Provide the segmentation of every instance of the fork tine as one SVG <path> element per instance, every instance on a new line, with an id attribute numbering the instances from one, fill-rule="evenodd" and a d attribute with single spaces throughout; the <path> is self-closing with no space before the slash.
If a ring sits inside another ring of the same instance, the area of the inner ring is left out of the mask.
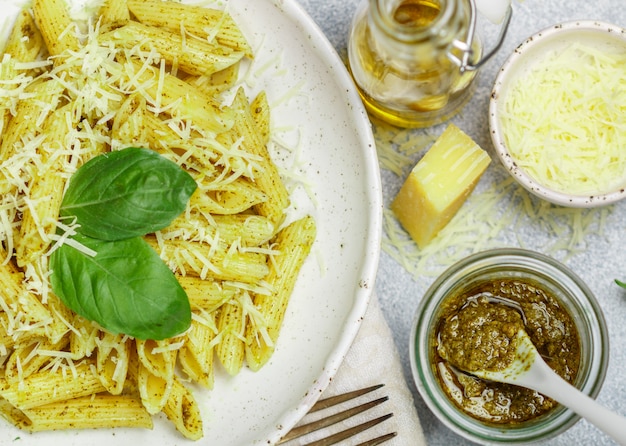
<path id="1" fill-rule="evenodd" d="M 379 384 L 373 386 L 330 397 L 322 399 L 316 402 L 309 411 L 308 413 L 310 413 L 324 409 L 358 397 L 364 395 L 380 388 L 384 386 L 384 384 Z"/>
<path id="2" fill-rule="evenodd" d="M 283 437 L 278 444 L 283 443 L 291 439 L 299 437 L 320 429 L 337 423 L 376 406 L 388 400 L 387 396 L 383 397 L 337 413 L 332 415 L 304 425 L 296 427 Z"/>
<path id="3" fill-rule="evenodd" d="M 397 436 L 397 432 L 394 432 L 387 434 L 359 444 L 359 445 L 356 446 L 376 446 L 385 442 Z"/>
<path id="4" fill-rule="evenodd" d="M 391 413 L 380 417 L 361 424 L 345 430 L 320 440 L 310 443 L 306 446 L 330 446 L 351 437 L 372 427 L 388 419 L 394 415 Z M 362 444 L 361 446 L 375 445 L 379 444 L 383 441 L 386 441 L 395 436 L 395 432 L 393 436 L 386 435 Z M 386 437 L 384 440 L 380 440 L 384 437 Z"/>

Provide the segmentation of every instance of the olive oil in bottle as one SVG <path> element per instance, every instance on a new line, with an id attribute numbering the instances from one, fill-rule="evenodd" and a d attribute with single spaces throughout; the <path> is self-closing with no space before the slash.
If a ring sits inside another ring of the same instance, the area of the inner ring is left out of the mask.
<path id="1" fill-rule="evenodd" d="M 348 47 L 349 67 L 365 106 L 371 115 L 400 127 L 425 127 L 445 121 L 459 111 L 471 97 L 476 70 L 462 70 L 458 62 L 465 57 L 475 60 L 481 57 L 482 46 L 470 28 L 470 0 L 370 0 L 361 6 L 353 21 Z M 471 41 L 468 45 L 468 35 Z"/>

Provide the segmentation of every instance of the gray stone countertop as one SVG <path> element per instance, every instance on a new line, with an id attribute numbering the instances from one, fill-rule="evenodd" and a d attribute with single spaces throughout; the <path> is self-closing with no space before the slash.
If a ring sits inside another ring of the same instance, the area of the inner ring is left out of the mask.
<path id="1" fill-rule="evenodd" d="M 568 210 L 557 218 L 558 208 L 547 206 L 519 189 L 512 194 L 504 195 L 502 206 L 513 197 L 527 205 L 517 204 L 511 226 L 480 236 L 466 248 L 473 251 L 486 247 L 519 246 L 548 254 L 566 264 L 586 282 L 595 294 L 605 314 L 610 338 L 610 359 L 605 381 L 597 400 L 613 410 L 626 415 L 626 382 L 624 371 L 626 364 L 626 291 L 614 284 L 614 279 L 626 280 L 626 201 L 610 207 L 590 210 Z M 622 0 L 525 0 L 520 3 L 515 0 L 512 22 L 502 48 L 481 70 L 476 93 L 462 112 L 451 120 L 485 149 L 492 153 L 494 161 L 483 177 L 474 193 L 481 193 L 507 175 L 495 157 L 488 129 L 488 110 L 489 96 L 497 71 L 517 45 L 539 30 L 561 22 L 573 20 L 600 20 L 626 28 L 626 3 Z M 427 288 L 448 265 L 435 255 L 418 256 L 422 266 L 409 271 L 398 262 L 389 249 L 382 249 L 376 291 L 402 358 L 405 377 L 414 395 L 415 403 L 429 445 L 460 445 L 469 444 L 441 424 L 425 405 L 414 386 L 409 363 L 409 338 L 415 308 Z M 322 30 L 341 56 L 345 56 L 350 23 L 358 2 L 354 0 L 298 0 Z M 551 441 L 550 445 L 606 445 L 614 443 L 589 423 L 582 421 Z M 399 176 L 381 165 L 384 201 L 386 209 L 400 187 L 408 170 Z M 446 125 L 440 125 L 427 129 L 409 131 L 402 134 L 437 136 Z M 496 38 L 497 29 L 486 26 L 481 35 L 487 47 Z M 528 210 L 553 213 L 547 219 L 540 214 L 530 216 Z M 411 166 L 420 158 L 422 151 L 411 155 Z M 575 227 L 584 229 L 582 235 L 574 232 Z"/>

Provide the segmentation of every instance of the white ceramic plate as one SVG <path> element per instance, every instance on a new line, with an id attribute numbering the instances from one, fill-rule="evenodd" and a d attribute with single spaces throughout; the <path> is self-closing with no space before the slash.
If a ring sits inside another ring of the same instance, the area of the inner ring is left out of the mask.
<path id="1" fill-rule="evenodd" d="M 219 445 L 267 445 L 277 440 L 304 415 L 326 387 L 340 365 L 357 332 L 373 289 L 379 254 L 382 211 L 381 187 L 377 159 L 369 122 L 349 76 L 337 54 L 322 33 L 294 0 L 231 0 L 228 6 L 258 54 L 248 77 L 247 88 L 251 93 L 263 89 L 267 91 L 277 135 L 287 146 L 297 147 L 297 164 L 310 185 L 309 193 L 299 188 L 293 197 L 295 213 L 313 212 L 318 225 L 318 236 L 311 254 L 302 271 L 289 307 L 276 351 L 270 363 L 256 374 L 245 369 L 236 377 L 217 376 L 214 391 L 198 390 L 195 396 L 200 403 L 206 437 L 195 444 Z M 194 444 L 182 438 L 166 420 L 156 417 L 153 431 L 127 429 L 47 432 L 32 435 L 11 427 L 0 419 L 2 441 L 22 440 L 10 444 L 81 446 L 157 444 L 164 446 Z M 292 153 L 283 158 L 288 164 L 293 161 Z"/>

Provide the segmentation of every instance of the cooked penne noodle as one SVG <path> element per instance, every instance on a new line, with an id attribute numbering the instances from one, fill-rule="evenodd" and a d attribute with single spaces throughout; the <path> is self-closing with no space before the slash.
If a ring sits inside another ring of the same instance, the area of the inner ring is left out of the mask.
<path id="1" fill-rule="evenodd" d="M 242 143 L 248 152 L 261 157 L 260 167 L 255 172 L 255 184 L 268 196 L 267 200 L 255 206 L 258 213 L 269 218 L 278 227 L 284 219 L 285 211 L 289 204 L 289 194 L 266 148 L 257 134 L 255 122 L 250 111 L 243 89 L 239 89 L 233 101 L 233 108 L 238 111 L 233 129 L 242 137 Z"/>
<path id="2" fill-rule="evenodd" d="M 129 48 L 139 47 L 143 51 L 155 50 L 164 57 L 168 65 L 176 65 L 180 70 L 193 75 L 209 75 L 227 68 L 238 62 L 244 57 L 244 53 L 213 45 L 206 40 L 188 39 L 181 35 L 179 30 L 171 32 L 159 27 L 148 26 L 134 21 L 130 21 L 123 26 L 104 36 L 105 40 L 109 38 L 117 44 Z"/>
<path id="3" fill-rule="evenodd" d="M 1 396 L 0 397 L 0 415 L 17 427 L 24 430 L 29 430 L 32 426 L 32 422 L 24 412 L 17 408 L 12 404 Z"/>
<path id="4" fill-rule="evenodd" d="M 203 434 L 203 425 L 201 415 L 195 399 L 189 389 L 181 383 L 179 379 L 175 377 L 173 381 L 172 390 L 167 402 L 162 411 L 175 426 L 178 431 L 187 438 L 193 440 L 197 440 L 201 438 Z"/>
<path id="5" fill-rule="evenodd" d="M 215 151 L 203 145 L 197 144 L 178 134 L 162 119 L 154 113 L 148 110 L 147 104 L 144 96 L 139 93 L 134 93 L 127 98 L 115 115 L 111 131 L 112 143 L 117 147 L 126 147 L 130 144 L 142 147 L 149 147 L 170 160 L 189 169 L 191 174 L 212 177 L 217 176 L 215 163 L 211 158 Z"/>
<path id="6" fill-rule="evenodd" d="M 123 148 L 122 145 L 126 146 L 129 144 L 147 147 L 150 135 L 153 129 L 146 125 L 144 116 L 147 114 L 147 107 L 145 98 L 139 93 L 133 93 L 127 97 L 116 112 L 111 128 L 111 139 L 116 148 Z"/>
<path id="7" fill-rule="evenodd" d="M 240 370 L 243 365 L 245 350 L 244 340 L 246 324 L 246 319 L 242 307 L 237 301 L 233 300 L 228 302 L 221 306 L 218 314 L 217 325 L 220 341 L 217 345 L 216 350 L 217 356 L 225 371 L 232 376 L 236 375 Z"/>
<path id="8" fill-rule="evenodd" d="M 222 243 L 229 245 L 237 243 L 242 246 L 259 246 L 268 242 L 275 233 L 274 225 L 265 217 L 252 214 L 211 215 L 210 221 L 203 215 L 196 212 L 184 213 L 173 221 L 169 227 L 161 231 L 161 236 L 165 239 L 176 238 L 189 241 L 202 242 L 211 244 Z"/>
<path id="9" fill-rule="evenodd" d="M 255 294 L 254 303 L 266 323 L 266 327 L 247 326 L 246 339 L 246 362 L 252 370 L 258 370 L 267 362 L 273 353 L 283 321 L 289 298 L 297 279 L 298 273 L 311 248 L 316 235 L 316 230 L 314 220 L 307 216 L 290 224 L 279 232 L 274 242 L 280 252 L 270 264 L 270 271 L 266 279 L 272 287 L 273 291 L 271 295 Z M 260 332 L 260 328 L 265 329 L 267 333 Z"/>
<path id="10" fill-rule="evenodd" d="M 204 75 L 196 76 L 187 76 L 183 79 L 189 83 L 209 97 L 215 97 L 234 87 L 238 79 L 240 64 L 233 64 L 228 67 L 214 73 L 209 76 Z"/>
<path id="11" fill-rule="evenodd" d="M 23 213 L 19 236 L 16 240 L 16 248 L 15 252 L 18 266 L 22 267 L 37 260 L 49 247 L 51 243 L 50 235 L 55 233 L 66 180 L 63 173 L 67 156 L 63 154 L 67 143 L 66 138 L 76 124 L 71 103 L 51 113 L 43 128 L 44 139 L 39 150 L 41 164 L 34 171 L 29 186 L 25 208 Z"/>
<path id="12" fill-rule="evenodd" d="M 139 363 L 137 374 L 137 384 L 143 405 L 149 413 L 153 415 L 158 413 L 163 410 L 172 391 L 173 381 L 173 377 L 169 380 L 154 374 L 152 371 L 145 367 L 143 363 Z"/>
<path id="13" fill-rule="evenodd" d="M 73 370 L 60 369 L 39 371 L 21 380 L 9 383 L 5 378 L 0 380 L 0 396 L 17 408 L 23 410 L 80 397 L 100 393 L 106 390 L 92 369 L 96 365 L 91 361 L 85 360 L 75 366 Z"/>
<path id="14" fill-rule="evenodd" d="M 220 10 L 180 3 L 171 3 L 165 4 L 158 0 L 128 0 L 128 7 L 133 14 L 140 22 L 157 27 L 163 27 L 173 32 L 179 32 L 182 27 L 191 37 L 202 38 L 210 42 L 214 41 L 219 44 L 238 52 L 242 52 L 248 57 L 253 57 L 251 49 L 239 28 L 228 13 Z M 168 20 L 167 17 L 178 17 L 179 21 Z"/>
<path id="15" fill-rule="evenodd" d="M 126 0 L 104 0 L 99 11 L 100 23 L 101 31 L 104 32 L 124 26 L 130 21 L 130 14 Z"/>
<path id="16" fill-rule="evenodd" d="M 137 383 L 143 404 L 147 411 L 152 414 L 160 412 L 164 407 L 172 389 L 177 350 L 170 340 L 154 341 L 150 340 L 144 341 L 136 340 L 137 354 L 139 363 Z"/>
<path id="17" fill-rule="evenodd" d="M 265 254 L 253 252 L 229 252 L 222 249 L 213 249 L 205 244 L 180 240 L 166 240 L 159 244 L 153 236 L 145 238 L 160 254 L 162 259 L 175 270 L 183 275 L 189 274 L 196 275 L 204 279 L 208 277 L 214 279 L 236 281 L 247 283 L 257 283 L 265 277 L 268 273 L 267 259 Z"/>
<path id="18" fill-rule="evenodd" d="M 218 106 L 212 98 L 207 97 L 191 85 L 171 74 L 165 72 L 161 73 L 158 67 L 133 61 L 122 61 L 124 70 L 123 89 L 136 89 L 144 92 L 146 99 L 150 105 L 160 112 L 167 113 L 177 118 L 190 120 L 205 131 L 221 132 L 228 129 L 232 126 L 233 114 L 226 109 L 218 109 Z"/>
<path id="19" fill-rule="evenodd" d="M 56 56 L 60 55 L 66 51 L 76 51 L 80 47 L 80 43 L 76 33 L 76 26 L 72 21 L 69 15 L 68 6 L 66 0 L 33 0 L 33 6 L 34 18 L 41 32 L 47 48 L 50 55 Z"/>
<path id="20" fill-rule="evenodd" d="M 49 114 L 55 110 L 64 90 L 63 86 L 49 80 L 36 80 L 26 88 L 26 94 L 32 97 L 30 101 L 20 101 L 13 116 L 8 125 L 2 134 L 2 140 L 0 143 L 0 158 L 3 162 L 7 162 L 14 154 L 20 150 L 25 143 L 22 138 L 32 135 L 36 135 L 40 130 Z M 1 170 L 6 172 L 6 166 Z M 3 186 L 3 190 L 10 190 Z"/>
<path id="21" fill-rule="evenodd" d="M 193 194 L 190 200 L 190 204 L 191 208 L 201 213 L 225 215 L 239 214 L 249 210 L 253 207 L 258 206 L 267 201 L 267 196 L 264 191 L 260 190 L 251 182 L 244 178 L 240 178 L 235 181 L 228 183 L 220 184 L 219 189 L 213 190 L 202 190 L 200 186 L 197 192 Z"/>
<path id="22" fill-rule="evenodd" d="M 43 339 L 35 340 L 28 344 L 15 348 L 12 353 L 8 358 L 4 366 L 4 377 L 8 383 L 16 383 L 37 372 L 41 367 L 49 362 L 53 358 L 44 354 L 40 354 L 41 351 L 48 351 L 55 352 L 62 351 L 68 343 L 69 339 L 63 338 L 55 343 L 50 342 L 49 339 Z"/>
<path id="23" fill-rule="evenodd" d="M 129 338 L 125 335 L 120 334 L 116 335 L 106 332 L 102 332 L 95 342 L 97 347 L 96 364 L 96 370 L 102 384 L 106 388 L 107 392 L 113 395 L 119 395 L 123 392 L 130 360 L 131 342 Z"/>
<path id="24" fill-rule="evenodd" d="M 152 418 L 143 406 L 140 399 L 133 395 L 110 395 L 103 392 L 98 394 L 65 400 L 25 410 L 23 414 L 28 420 L 25 429 L 31 432 L 39 432 L 49 430 L 107 428 L 131 427 L 151 429 L 153 425 Z"/>
<path id="25" fill-rule="evenodd" d="M 233 298 L 237 291 L 231 287 L 225 287 L 220 283 L 213 280 L 205 280 L 197 276 L 187 275 L 185 276 L 177 275 L 178 280 L 188 296 L 192 310 L 200 310 L 206 313 L 213 313 L 225 303 Z"/>
<path id="26" fill-rule="evenodd" d="M 178 347 L 176 344 L 181 341 L 175 341 L 170 339 L 156 341 L 152 340 L 136 340 L 137 353 L 139 361 L 153 374 L 168 380 L 172 379 L 174 372 Z"/>
<path id="27" fill-rule="evenodd" d="M 195 319 L 192 319 L 191 327 L 185 335 L 185 342 L 179 353 L 179 361 L 183 372 L 192 380 L 208 389 L 212 389 L 214 385 L 213 363 L 214 353 L 213 341 L 216 336 L 214 328 L 206 324 Z"/>
<path id="28" fill-rule="evenodd" d="M 19 99 L 20 93 L 24 87 L 29 82 L 37 75 L 37 70 L 33 68 L 26 68 L 27 63 L 37 62 L 37 58 L 45 51 L 45 43 L 31 15 L 26 11 L 22 11 L 18 16 L 5 46 L 3 58 L 0 58 L 0 87 L 6 91 L 0 98 L 0 135 L 2 134 L 15 110 L 16 103 Z M 23 69 L 20 64 L 24 64 Z"/>
<path id="29" fill-rule="evenodd" d="M 96 340 L 99 339 L 99 328 L 93 323 L 78 315 L 74 315 L 71 324 L 73 328 L 69 335 L 70 339 L 70 347 L 71 359 L 78 360 L 84 357 L 90 357 L 96 348 Z"/>
<path id="30" fill-rule="evenodd" d="M 270 141 L 270 110 L 266 93 L 263 91 L 258 94 L 250 104 L 250 112 L 256 128 L 256 133 L 259 138 L 259 143 L 265 147 Z"/>
<path id="31" fill-rule="evenodd" d="M 24 276 L 11 264 L 0 264 L 0 287 L 3 291 L 0 295 L 0 322 L 7 334 L 12 337 L 19 337 L 20 343 L 27 343 L 39 339 L 45 338 L 47 334 L 47 326 L 52 322 L 53 318 L 50 312 L 35 295 L 23 287 Z"/>
<path id="32" fill-rule="evenodd" d="M 37 60 L 38 56 L 42 55 L 46 48 L 43 38 L 31 14 L 28 11 L 24 10 L 17 15 L 16 21 L 3 50 L 5 55 L 9 55 L 14 61 L 21 62 L 33 62 Z"/>

